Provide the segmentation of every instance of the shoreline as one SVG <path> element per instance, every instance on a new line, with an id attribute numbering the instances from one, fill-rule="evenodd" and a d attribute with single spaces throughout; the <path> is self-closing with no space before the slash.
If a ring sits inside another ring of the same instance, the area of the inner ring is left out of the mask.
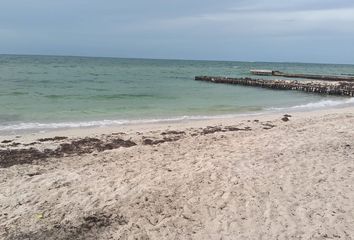
<path id="1" fill-rule="evenodd" d="M 136 120 L 136 123 L 118 124 L 111 124 L 103 126 L 75 127 L 71 128 L 45 129 L 44 131 L 38 130 L 34 132 L 33 130 L 24 130 L 17 133 L 0 135 L 0 143 L 5 140 L 5 141 L 10 139 L 14 140 L 23 138 L 26 141 L 33 141 L 37 138 L 51 138 L 58 135 L 62 135 L 74 138 L 104 134 L 108 134 L 111 132 L 127 132 L 131 133 L 135 131 L 140 131 L 159 130 L 173 128 L 205 127 L 208 125 L 230 124 L 234 122 L 251 120 L 254 119 L 258 119 L 269 120 L 278 118 L 285 114 L 293 114 L 299 118 L 315 116 L 319 114 L 329 114 L 342 113 L 346 111 L 354 111 L 354 106 L 332 106 L 319 109 L 302 109 L 288 108 L 258 112 L 234 114 L 207 116 L 203 116 L 203 118 L 191 117 L 190 118 L 174 120 L 175 118 L 171 120 L 165 119 L 161 121 L 159 120 L 152 120 L 147 122 Z M 354 98 L 347 98 L 350 100 Z"/>

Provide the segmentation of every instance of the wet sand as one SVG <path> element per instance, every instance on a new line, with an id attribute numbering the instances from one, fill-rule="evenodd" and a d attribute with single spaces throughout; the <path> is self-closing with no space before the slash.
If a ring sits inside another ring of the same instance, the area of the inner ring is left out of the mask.
<path id="1" fill-rule="evenodd" d="M 354 239 L 354 107 L 304 113 L 278 114 L 227 119 L 209 120 L 183 123 L 72 130 L 17 136 L 1 136 L 0 143 L 0 238 L 5 239 Z"/>

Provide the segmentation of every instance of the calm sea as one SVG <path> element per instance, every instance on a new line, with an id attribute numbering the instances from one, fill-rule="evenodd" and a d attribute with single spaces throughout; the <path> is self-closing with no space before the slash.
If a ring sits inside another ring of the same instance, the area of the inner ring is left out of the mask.
<path id="1" fill-rule="evenodd" d="M 239 114 L 250 114 L 287 108 L 292 109 L 302 108 L 307 109 L 353 103 L 349 98 L 332 97 L 288 91 L 278 91 L 248 87 L 214 84 L 194 81 L 195 75 L 213 75 L 243 77 L 250 76 L 249 70 L 254 68 L 259 69 L 271 69 L 289 72 L 332 74 L 354 74 L 354 65 L 335 65 L 313 64 L 283 63 L 265 63 L 206 61 L 158 60 L 104 58 L 0 55 L 0 133 L 13 133 L 20 130 L 30 130 L 36 131 L 57 128 L 96 126 L 115 124 L 126 124 L 131 123 L 205 118 L 219 116 Z"/>

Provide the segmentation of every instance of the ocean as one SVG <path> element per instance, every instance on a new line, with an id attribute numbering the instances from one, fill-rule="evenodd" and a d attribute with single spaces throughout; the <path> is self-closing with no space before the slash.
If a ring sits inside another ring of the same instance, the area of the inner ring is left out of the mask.
<path id="1" fill-rule="evenodd" d="M 270 69 L 294 73 L 332 74 L 354 74 L 354 65 L 307 64 L 301 63 L 275 63 L 219 61 L 158 60 L 83 57 L 0 55 L 0 134 L 12 134 L 21 131 L 46 131 L 51 129 L 81 127 L 104 126 L 115 124 L 129 124 L 149 122 L 176 121 L 232 116 L 240 114 L 256 114 L 269 111 L 304 109 L 312 109 L 335 106 L 354 104 L 353 100 L 349 98 L 318 95 L 292 91 L 280 91 L 240 86 L 216 84 L 194 81 L 195 75 L 205 75 L 239 77 L 250 77 L 249 69 Z"/>

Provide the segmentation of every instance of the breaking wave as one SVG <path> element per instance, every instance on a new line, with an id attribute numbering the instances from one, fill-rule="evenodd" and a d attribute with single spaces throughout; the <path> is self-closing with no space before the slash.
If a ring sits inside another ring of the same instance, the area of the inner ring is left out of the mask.
<path id="1" fill-rule="evenodd" d="M 275 111 L 280 110 L 312 110 L 325 108 L 338 107 L 342 107 L 354 105 L 354 98 L 348 98 L 350 99 L 338 100 L 324 100 L 317 102 L 309 103 L 301 105 L 291 106 L 293 107 L 279 108 L 268 108 L 267 110 Z"/>
<path id="2" fill-rule="evenodd" d="M 180 122 L 182 121 L 195 120 L 214 119 L 231 118 L 238 116 L 245 116 L 258 115 L 262 113 L 249 113 L 247 114 L 234 114 L 211 116 L 184 116 L 172 118 L 152 119 L 130 120 L 107 120 L 95 121 L 73 122 L 44 123 L 33 122 L 13 124 L 11 125 L 6 125 L 0 126 L 0 131 L 10 131 L 33 130 L 40 130 L 61 129 L 74 128 L 97 127 L 102 127 L 116 125 L 144 124 L 157 123 Z"/>
<path id="3" fill-rule="evenodd" d="M 244 116 L 255 116 L 267 113 L 282 111 L 308 111 L 312 110 L 335 107 L 339 107 L 354 106 L 354 98 L 348 98 L 350 99 L 338 100 L 324 100 L 317 102 L 309 103 L 295 106 L 278 108 L 268 108 L 264 109 L 264 111 L 222 115 L 206 116 L 184 116 L 168 118 L 154 119 L 122 120 L 105 120 L 93 121 L 71 122 L 43 123 L 35 122 L 19 123 L 8 125 L 0 125 L 0 132 L 13 132 L 17 131 L 40 130 L 50 130 L 61 129 L 76 128 L 97 127 L 101 127 L 117 125 L 143 124 L 158 123 L 180 122 L 184 121 L 193 120 L 221 119 L 237 117 Z"/>

